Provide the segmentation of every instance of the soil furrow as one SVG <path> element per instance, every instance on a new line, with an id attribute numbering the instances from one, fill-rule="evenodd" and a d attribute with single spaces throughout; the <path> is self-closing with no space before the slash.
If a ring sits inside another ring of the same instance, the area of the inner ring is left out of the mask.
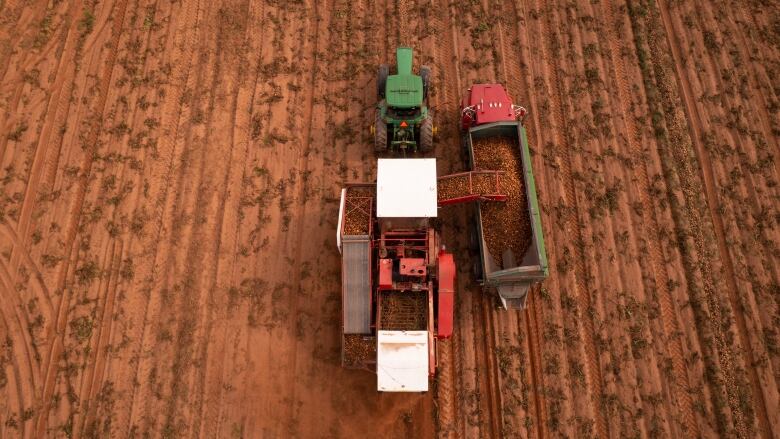
<path id="1" fill-rule="evenodd" d="M 560 134 L 553 134 L 555 145 L 561 159 L 561 171 L 565 189 L 565 201 L 573 208 L 568 219 L 568 228 L 574 236 L 575 258 L 575 275 L 576 295 L 581 316 L 585 316 L 582 323 L 583 339 L 587 358 L 585 376 L 592 402 L 596 423 L 596 434 L 600 437 L 608 436 L 607 423 L 601 407 L 603 382 L 600 369 L 599 356 L 595 347 L 595 331 L 591 313 L 591 301 L 589 288 L 584 278 L 588 275 L 584 264 L 585 260 L 582 249 L 583 239 L 579 222 L 579 209 L 572 174 L 571 159 L 570 155 L 571 147 Z M 563 84 L 558 76 L 559 67 L 554 62 L 549 53 L 549 48 L 542 46 L 542 56 L 547 65 L 546 72 L 549 78 L 550 86 L 555 89 L 551 94 L 556 125 L 551 129 L 555 132 L 560 129 L 566 137 L 568 133 L 561 100 L 564 95 L 562 88 Z M 551 29 L 554 25 L 550 19 L 542 20 L 543 41 L 551 42 Z M 540 4 L 536 2 L 535 11 L 541 12 Z M 553 14 L 548 10 L 546 14 L 551 18 Z"/>
<path id="2" fill-rule="evenodd" d="M 726 240 L 722 220 L 716 209 L 717 205 L 717 196 L 715 192 L 712 173 L 712 166 L 700 140 L 700 134 L 697 130 L 701 123 L 697 107 L 691 102 L 693 98 L 687 76 L 680 74 L 681 62 L 678 46 L 673 40 L 672 27 L 668 9 L 664 1 L 659 1 L 658 5 L 675 68 L 678 72 L 677 77 L 683 104 L 689 119 L 692 123 L 687 124 L 691 131 L 690 138 L 697 152 L 706 198 L 713 224 L 721 259 L 724 265 L 727 284 L 726 288 L 737 325 L 737 334 L 745 356 L 745 364 L 750 365 L 756 364 L 752 348 L 747 332 L 744 314 L 741 310 L 733 267 Z M 756 399 L 755 408 L 759 423 L 759 431 L 766 437 L 772 437 L 772 432 L 768 417 L 763 391 L 755 367 L 749 366 L 748 371 L 752 388 L 752 397 Z M 745 420 L 738 416 L 736 423 L 739 434 L 746 434 L 744 422 L 752 422 L 752 420 Z M 727 369 L 733 365 L 726 365 Z"/>
<path id="3" fill-rule="evenodd" d="M 532 391 L 534 423 L 537 439 L 550 437 L 548 425 L 547 406 L 544 396 L 546 388 L 542 371 L 541 360 L 542 345 L 540 341 L 539 328 L 537 318 L 540 307 L 537 303 L 538 299 L 532 293 L 528 298 L 529 303 L 524 313 L 525 327 L 527 335 L 529 360 Z"/>
<path id="4" fill-rule="evenodd" d="M 13 372 L 13 381 L 16 386 L 15 393 L 18 412 L 10 412 L 21 414 L 32 405 L 39 386 L 36 382 L 40 380 L 40 371 L 36 371 L 36 363 L 30 341 L 26 339 L 30 336 L 28 331 L 29 323 L 22 321 L 19 316 L 19 311 L 23 306 L 12 303 L 4 297 L 0 302 L 0 317 L 7 331 L 2 339 L 4 354 L 13 353 L 8 360 L 12 363 Z M 13 283 L 4 261 L 0 257 L 0 285 L 4 293 L 15 289 Z M 24 437 L 27 425 L 24 421 L 21 426 L 21 433 Z M 9 309 L 9 305 L 13 305 L 13 310 Z"/>
<path id="5" fill-rule="evenodd" d="M 66 277 L 68 273 L 68 257 L 61 267 L 56 289 L 64 291 L 56 313 L 56 326 L 58 335 L 53 342 L 51 350 L 44 364 L 44 382 L 40 393 L 43 406 L 37 416 L 36 421 L 36 435 L 40 436 L 46 433 L 50 403 L 55 384 L 57 372 L 57 364 L 63 347 L 71 289 L 66 287 Z M 96 120 L 88 130 L 86 143 L 89 147 L 88 151 L 94 151 L 97 147 L 97 142 L 100 129 L 97 123 L 102 119 L 110 84 L 113 76 L 115 66 L 117 49 L 123 29 L 126 10 L 127 0 L 122 0 L 117 4 L 113 5 L 114 17 L 111 33 L 111 39 L 108 45 L 108 55 L 101 71 L 96 107 L 99 112 Z M 85 159 L 82 165 L 82 171 L 84 175 L 79 184 L 68 222 L 65 242 L 66 254 L 71 255 L 80 221 L 82 206 L 93 161 L 91 155 L 85 154 Z M 21 226 L 21 232 L 26 233 L 25 228 Z"/>
<path id="6" fill-rule="evenodd" d="M 674 376 L 675 399 L 680 404 L 687 430 L 685 434 L 699 437 L 699 431 L 692 403 L 684 361 L 682 340 L 677 336 L 679 332 L 678 319 L 675 307 L 675 302 L 668 288 L 669 277 L 663 262 L 663 256 L 658 245 L 660 241 L 656 216 L 653 213 L 654 205 L 649 197 L 651 186 L 645 163 L 640 163 L 636 166 L 641 185 L 639 192 L 642 212 L 647 212 L 650 217 L 645 223 L 645 236 L 649 237 L 646 242 L 656 286 L 658 290 L 663 321 L 665 339 L 670 340 L 669 345 Z M 622 121 L 625 127 L 626 139 L 634 157 L 642 157 L 644 153 L 638 140 L 641 134 L 635 125 L 635 119 L 630 106 L 631 94 L 623 59 L 621 38 L 616 32 L 618 24 L 612 0 L 606 0 L 603 6 L 604 18 L 608 39 L 612 72 L 617 83 L 617 94 L 622 107 Z"/>
<path id="7" fill-rule="evenodd" d="M 173 184 L 177 163 L 182 160 L 183 148 L 179 144 L 180 133 L 190 112 L 185 110 L 184 101 L 185 94 L 194 84 L 194 77 L 191 73 L 196 39 L 200 28 L 201 13 L 199 0 L 193 0 L 183 4 L 182 23 L 177 39 L 175 35 L 170 44 L 173 51 L 171 79 L 181 83 L 168 88 L 174 93 L 165 99 L 161 111 L 161 135 L 158 159 L 150 171 L 153 191 L 148 197 L 155 202 L 155 208 L 150 216 L 157 225 L 150 240 L 145 243 L 146 251 L 151 253 L 147 263 L 140 267 L 139 272 L 148 274 L 144 281 L 143 291 L 147 297 L 143 307 L 144 311 L 140 318 L 142 324 L 135 364 L 131 379 L 134 384 L 132 394 L 132 400 L 127 418 L 126 431 L 137 430 L 136 417 L 144 417 L 137 414 L 143 407 L 149 397 L 141 380 L 152 374 L 154 370 L 145 361 L 152 354 L 154 340 L 157 336 L 152 333 L 161 305 L 161 294 L 150 295 L 161 277 L 162 263 L 168 250 L 164 245 L 163 238 L 173 226 L 170 214 Z"/>

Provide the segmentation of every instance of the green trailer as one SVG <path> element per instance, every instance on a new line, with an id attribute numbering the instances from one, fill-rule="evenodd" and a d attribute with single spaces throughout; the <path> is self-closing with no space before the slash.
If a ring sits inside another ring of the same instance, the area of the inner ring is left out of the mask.
<path id="1" fill-rule="evenodd" d="M 376 108 L 375 123 L 372 127 L 376 152 L 388 151 L 396 153 L 418 152 L 425 153 L 432 151 L 434 133 L 433 116 L 427 105 L 431 70 L 426 66 L 419 67 L 419 75 L 413 73 L 413 50 L 408 47 L 399 47 L 396 51 L 396 64 L 393 75 L 389 66 L 384 64 L 379 67 L 377 79 L 377 94 L 378 102 Z"/>
<path id="2" fill-rule="evenodd" d="M 529 289 L 546 278 L 549 272 L 535 183 L 525 129 L 519 121 L 501 121 L 472 127 L 464 134 L 464 141 L 469 161 L 469 168 L 474 168 L 475 147 L 479 147 L 480 139 L 498 136 L 512 138 L 519 151 L 520 162 L 516 168 L 521 169 L 527 203 L 524 211 L 506 211 L 505 215 L 528 215 L 531 227 L 530 242 L 524 255 L 512 255 L 508 245 L 502 251 L 503 266 L 499 262 L 498 255 L 492 255 L 485 240 L 485 230 L 486 224 L 483 217 L 483 204 L 477 204 L 473 220 L 474 226 L 471 244 L 478 249 L 480 256 L 479 265 L 474 267 L 475 274 L 484 286 L 496 288 L 503 306 L 507 309 L 523 309 Z"/>

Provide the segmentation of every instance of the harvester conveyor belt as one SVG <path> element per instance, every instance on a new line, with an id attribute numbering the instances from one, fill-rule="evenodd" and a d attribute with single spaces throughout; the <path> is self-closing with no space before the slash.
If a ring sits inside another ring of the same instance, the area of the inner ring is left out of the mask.
<path id="1" fill-rule="evenodd" d="M 476 201 L 505 201 L 507 198 L 506 194 L 501 190 L 501 177 L 504 171 L 479 170 L 481 171 L 471 171 L 442 176 L 438 178 L 438 205 L 441 206 Z"/>

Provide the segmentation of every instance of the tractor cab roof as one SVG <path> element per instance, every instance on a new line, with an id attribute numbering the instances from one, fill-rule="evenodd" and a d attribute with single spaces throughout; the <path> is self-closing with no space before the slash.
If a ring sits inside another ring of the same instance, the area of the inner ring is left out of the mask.
<path id="1" fill-rule="evenodd" d="M 421 77 L 413 74 L 399 74 L 392 75 L 387 78 L 385 94 L 388 106 L 398 108 L 408 108 L 421 107 L 423 103 L 423 83 Z"/>
<path id="2" fill-rule="evenodd" d="M 409 47 L 398 47 L 396 50 L 396 62 L 397 74 L 387 77 L 385 94 L 388 106 L 399 108 L 407 108 L 422 107 L 424 91 L 422 77 L 412 74 L 413 54 L 413 50 Z"/>

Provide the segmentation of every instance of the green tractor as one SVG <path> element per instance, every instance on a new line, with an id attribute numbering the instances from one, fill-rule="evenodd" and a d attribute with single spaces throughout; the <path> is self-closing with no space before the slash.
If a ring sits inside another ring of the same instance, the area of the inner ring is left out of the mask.
<path id="1" fill-rule="evenodd" d="M 396 51 L 396 73 L 391 75 L 389 65 L 383 64 L 378 68 L 377 89 L 378 100 L 375 124 L 372 128 L 377 152 L 391 151 L 404 153 L 411 152 L 429 153 L 433 148 L 434 127 L 432 113 L 427 106 L 431 69 L 426 66 L 420 67 L 418 76 L 412 73 L 413 50 L 408 47 L 398 47 Z"/>

